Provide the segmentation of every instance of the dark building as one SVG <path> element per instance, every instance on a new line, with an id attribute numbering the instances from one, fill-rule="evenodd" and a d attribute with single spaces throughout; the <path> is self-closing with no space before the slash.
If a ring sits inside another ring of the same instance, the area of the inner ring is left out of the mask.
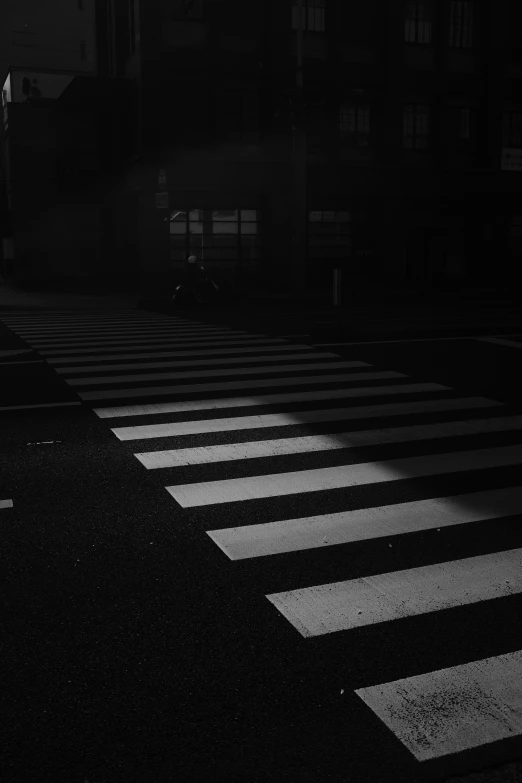
<path id="1" fill-rule="evenodd" d="M 91 211 L 97 215 L 91 262 L 82 266 L 96 276 L 124 280 L 149 293 L 163 293 L 189 253 L 194 252 L 221 276 L 251 290 L 282 288 L 329 291 L 333 268 L 341 268 L 347 293 L 354 296 L 364 287 L 421 289 L 427 287 L 510 288 L 517 283 L 522 246 L 522 49 L 520 4 L 515 0 L 283 0 L 96 0 L 97 77 L 77 76 L 57 102 L 62 138 L 58 148 L 58 188 L 91 194 Z M 78 173 L 82 132 L 84 156 L 97 171 L 96 176 Z M 91 120 L 78 117 L 89 105 Z M 97 152 L 87 141 L 99 140 Z"/>

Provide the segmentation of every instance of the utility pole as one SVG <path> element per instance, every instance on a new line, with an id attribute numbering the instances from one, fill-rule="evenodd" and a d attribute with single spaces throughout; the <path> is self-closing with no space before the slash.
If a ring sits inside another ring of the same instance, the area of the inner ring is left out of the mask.
<path id="1" fill-rule="evenodd" d="M 304 291 L 306 274 L 306 232 L 307 210 L 307 164 L 303 71 L 303 5 L 305 0 L 296 0 L 297 10 L 296 55 L 296 76 L 292 117 L 292 155 L 293 159 L 292 228 L 292 290 L 295 295 Z"/>

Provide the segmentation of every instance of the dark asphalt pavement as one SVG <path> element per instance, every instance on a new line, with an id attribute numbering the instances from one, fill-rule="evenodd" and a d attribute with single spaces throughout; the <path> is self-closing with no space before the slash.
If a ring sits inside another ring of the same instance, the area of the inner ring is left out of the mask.
<path id="1" fill-rule="evenodd" d="M 1 782 L 5 783 L 159 783 L 225 780 L 237 783 L 351 781 L 359 783 L 405 783 L 467 775 L 482 769 L 477 781 L 520 779 L 521 763 L 493 771 L 522 755 L 517 741 L 500 743 L 437 762 L 419 763 L 354 693 L 354 689 L 522 649 L 521 599 L 518 595 L 391 622 L 305 639 L 267 602 L 266 594 L 522 547 L 520 517 L 237 561 L 230 561 L 206 534 L 206 530 L 514 485 L 521 479 L 519 466 L 493 468 L 483 473 L 479 488 L 475 471 L 308 494 L 182 509 L 166 491 L 164 486 L 427 454 L 426 442 L 364 447 L 345 452 L 311 453 L 218 464 L 146 471 L 133 454 L 173 448 L 170 438 L 120 442 L 111 431 L 112 427 L 220 417 L 222 410 L 100 419 L 90 410 L 95 404 L 18 409 L 14 407 L 78 402 L 78 396 L 37 353 L 0 355 L 0 498 L 13 498 L 13 508 L 0 510 L 3 637 Z M 366 345 L 327 347 L 342 356 L 409 375 L 411 382 L 439 382 L 454 389 L 438 396 L 485 396 L 507 403 L 501 414 L 521 412 L 521 350 L 471 339 L 414 341 L 428 334 L 512 334 L 522 327 L 518 314 L 500 307 L 483 326 L 419 324 L 419 316 L 406 329 L 397 313 L 384 326 L 371 318 L 342 319 L 324 312 L 231 314 L 197 313 L 197 320 L 272 335 L 307 335 L 298 342 L 369 341 Z M 518 431 L 429 441 L 429 454 L 521 443 Z M 279 437 L 278 428 L 180 437 L 175 448 L 203 446 Z M 344 432 L 347 423 L 299 424 L 298 413 L 313 406 L 305 402 L 256 407 L 256 414 L 290 411 L 297 414 L 290 436 Z M 394 416 L 393 426 L 459 420 L 462 412 Z M 0 352 L 31 347 L 10 330 L 0 326 Z M 349 425 L 351 429 L 391 426 L 386 417 Z M 144 395 L 121 403 L 160 402 L 173 396 L 148 398 L 144 374 Z M 322 401 L 314 408 L 339 408 L 339 401 Z M 399 335 L 410 342 L 372 344 Z M 410 401 L 428 399 L 430 394 L 409 394 Z M 475 417 L 501 415 L 484 408 Z M 384 395 L 378 403 L 397 402 Z"/>

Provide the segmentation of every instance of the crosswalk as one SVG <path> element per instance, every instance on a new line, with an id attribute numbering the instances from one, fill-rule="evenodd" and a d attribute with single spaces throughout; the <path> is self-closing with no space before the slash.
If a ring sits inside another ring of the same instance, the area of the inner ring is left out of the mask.
<path id="1" fill-rule="evenodd" d="M 57 311 L 50 313 L 16 313 L 1 320 L 41 355 L 101 420 L 107 419 L 115 438 L 130 445 L 137 460 L 157 477 L 179 506 L 214 520 L 205 533 L 234 569 L 233 562 L 368 543 L 435 530 L 461 531 L 477 523 L 517 518 L 522 514 L 522 484 L 517 483 L 522 463 L 522 414 L 493 399 L 461 394 L 447 385 L 418 381 L 389 367 L 377 367 L 366 361 L 364 345 L 352 346 L 350 359 L 306 344 L 187 320 L 137 312 L 75 314 Z M 407 568 L 313 584 L 264 595 L 274 611 L 303 638 L 310 639 L 427 615 L 480 604 L 522 594 L 522 549 L 517 548 L 425 565 L 412 561 Z M 380 684 L 363 683 L 354 692 L 419 762 L 445 757 L 522 733 L 522 650 L 498 650 L 500 655 Z M 421 480 L 424 498 L 404 501 L 397 488 Z M 358 506 L 353 491 L 364 487 L 373 492 L 377 502 Z M 429 484 L 435 477 L 453 488 L 446 495 Z M 342 509 L 332 512 L 325 500 L 331 496 Z"/>

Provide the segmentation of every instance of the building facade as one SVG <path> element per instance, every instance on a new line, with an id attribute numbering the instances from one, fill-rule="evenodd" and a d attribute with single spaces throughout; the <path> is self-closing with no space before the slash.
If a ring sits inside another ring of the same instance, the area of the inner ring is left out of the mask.
<path id="1" fill-rule="evenodd" d="M 219 278 L 248 289 L 329 290 L 334 268 L 342 268 L 346 294 L 355 296 L 363 287 L 510 287 L 517 283 L 522 234 L 522 44 L 519 33 L 522 12 L 516 0 L 365 0 L 364 4 L 335 0 L 157 0 L 95 0 L 96 79 L 77 76 L 58 101 L 60 135 L 58 171 L 69 214 L 62 222 L 75 226 L 73 211 L 80 212 L 77 244 L 86 257 L 70 264 L 70 272 L 123 281 L 151 294 L 164 294 L 189 254 L 194 252 Z"/>
<path id="2" fill-rule="evenodd" d="M 341 267 L 348 294 L 365 286 L 472 287 L 510 286 L 518 277 L 522 207 L 518 196 L 522 173 L 519 132 L 522 103 L 519 27 L 520 9 L 513 0 L 369 0 L 360 4 L 329 0 L 302 0 L 300 25 L 298 0 L 244 4 L 233 0 L 182 2 L 155 1 L 140 8 L 142 104 L 141 253 L 144 285 L 160 288 L 190 251 L 211 265 L 225 269 L 250 287 L 330 288 L 333 268 Z M 298 232 L 305 236 L 296 263 L 295 249 Z"/>

